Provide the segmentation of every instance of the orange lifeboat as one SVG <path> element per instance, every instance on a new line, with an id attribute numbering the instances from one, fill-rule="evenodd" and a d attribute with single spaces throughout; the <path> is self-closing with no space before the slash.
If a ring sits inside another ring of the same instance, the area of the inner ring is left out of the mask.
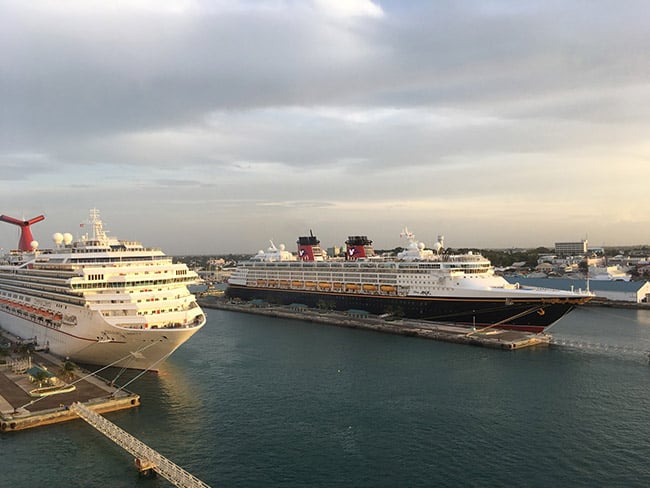
<path id="1" fill-rule="evenodd" d="M 329 290 L 331 287 L 331 283 L 327 282 L 319 282 L 319 288 L 323 290 Z"/>
<path id="2" fill-rule="evenodd" d="M 396 290 L 395 286 L 389 285 L 381 285 L 380 288 L 382 292 L 389 293 L 394 293 Z"/>
<path id="3" fill-rule="evenodd" d="M 359 286 L 356 284 L 346 284 L 345 287 L 346 291 L 357 291 L 359 290 Z"/>
<path id="4" fill-rule="evenodd" d="M 363 288 L 364 291 L 369 292 L 373 292 L 373 293 L 377 291 L 377 286 L 375 285 L 368 284 L 364 284 L 362 288 Z"/>

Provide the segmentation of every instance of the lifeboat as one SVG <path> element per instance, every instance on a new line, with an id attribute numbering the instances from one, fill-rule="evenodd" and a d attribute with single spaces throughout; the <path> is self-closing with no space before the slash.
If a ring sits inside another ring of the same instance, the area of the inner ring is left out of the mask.
<path id="1" fill-rule="evenodd" d="M 267 281 L 265 280 L 257 280 L 257 286 L 263 286 L 263 287 L 267 286 Z"/>
<path id="2" fill-rule="evenodd" d="M 381 291 L 387 293 L 395 293 L 396 289 L 395 286 L 389 285 L 381 285 L 380 288 Z"/>
<path id="3" fill-rule="evenodd" d="M 310 288 L 314 288 L 316 287 L 316 283 L 312 282 L 305 282 L 305 287 Z"/>
<path id="4" fill-rule="evenodd" d="M 375 285 L 368 284 L 364 284 L 363 287 L 362 287 L 364 291 L 369 292 L 376 292 L 377 290 L 377 286 Z"/>
<path id="5" fill-rule="evenodd" d="M 275 280 L 269 280 L 268 282 L 268 286 L 273 286 L 273 287 L 277 286 L 278 282 Z"/>
<path id="6" fill-rule="evenodd" d="M 359 290 L 359 286 L 356 284 L 346 284 L 345 287 L 346 291 L 357 291 Z"/>
<path id="7" fill-rule="evenodd" d="M 336 290 L 341 290 L 343 287 L 342 283 L 341 283 L 335 282 L 337 283 L 333 283 L 333 288 Z"/>
<path id="8" fill-rule="evenodd" d="M 289 287 L 289 281 L 283 280 L 282 279 L 279 283 L 281 287 Z"/>
<path id="9" fill-rule="evenodd" d="M 302 288 L 304 284 L 300 281 L 292 281 L 291 286 L 294 287 Z"/>
<path id="10" fill-rule="evenodd" d="M 325 290 L 329 290 L 331 287 L 331 283 L 327 282 L 319 282 L 319 288 Z"/>

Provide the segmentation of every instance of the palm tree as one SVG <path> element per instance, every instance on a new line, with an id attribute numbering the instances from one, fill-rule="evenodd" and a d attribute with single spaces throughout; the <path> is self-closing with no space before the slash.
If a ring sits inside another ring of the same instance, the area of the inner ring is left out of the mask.
<path id="1" fill-rule="evenodd" d="M 74 372 L 77 368 L 76 364 L 69 360 L 66 360 L 63 365 L 61 369 L 62 376 L 64 380 L 68 382 L 72 380 L 75 376 Z"/>
<path id="2" fill-rule="evenodd" d="M 42 387 L 43 382 L 45 382 L 49 380 L 50 376 L 46 371 L 42 370 L 39 369 L 39 370 L 35 372 L 32 376 L 34 381 L 38 383 L 38 388 Z"/>

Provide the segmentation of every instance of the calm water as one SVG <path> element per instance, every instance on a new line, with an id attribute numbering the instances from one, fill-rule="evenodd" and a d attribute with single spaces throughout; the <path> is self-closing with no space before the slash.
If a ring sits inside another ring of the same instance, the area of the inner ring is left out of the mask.
<path id="1" fill-rule="evenodd" d="M 130 386 L 143 397 L 141 408 L 108 414 L 108 418 L 214 487 L 365 487 L 524 486 L 535 487 L 650 486 L 650 369 L 647 358 L 637 352 L 620 352 L 618 345 L 650 350 L 650 312 L 589 308 L 572 313 L 552 329 L 557 338 L 602 344 L 597 348 L 553 347 L 507 352 L 208 309 L 209 321 L 202 331 L 173 355 L 159 374 L 148 374 Z M 66 424 L 0 436 L 0 487 L 67 486 L 156 487 L 169 486 L 165 479 L 138 479 L 131 456 L 80 420 Z"/>

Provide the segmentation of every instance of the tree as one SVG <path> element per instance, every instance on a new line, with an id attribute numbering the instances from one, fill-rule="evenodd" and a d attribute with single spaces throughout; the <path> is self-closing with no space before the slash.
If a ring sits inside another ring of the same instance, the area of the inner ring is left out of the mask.
<path id="1" fill-rule="evenodd" d="M 71 381 L 75 377 L 74 372 L 77 368 L 76 364 L 71 361 L 67 360 L 68 361 L 65 361 L 61 369 L 61 374 L 63 379 L 67 382 Z"/>
<path id="2" fill-rule="evenodd" d="M 50 375 L 45 371 L 40 369 L 32 375 L 33 380 L 38 383 L 38 388 L 42 387 L 43 382 L 48 382 Z"/>

